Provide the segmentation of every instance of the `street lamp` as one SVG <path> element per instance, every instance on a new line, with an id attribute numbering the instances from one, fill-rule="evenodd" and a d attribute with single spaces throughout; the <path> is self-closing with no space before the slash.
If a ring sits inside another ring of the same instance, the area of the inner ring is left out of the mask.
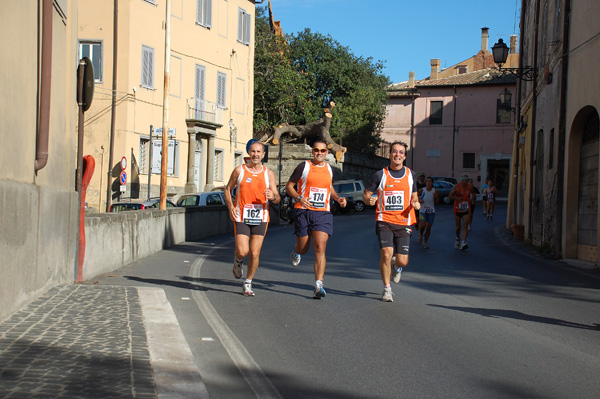
<path id="1" fill-rule="evenodd" d="M 537 72 L 537 68 L 528 66 L 517 68 L 502 68 L 502 66 L 506 61 L 508 57 L 509 49 L 501 37 L 496 44 L 492 48 L 492 52 L 495 63 L 498 64 L 498 67 L 501 72 L 507 72 L 511 73 L 521 79 L 525 81 L 533 81 Z"/>

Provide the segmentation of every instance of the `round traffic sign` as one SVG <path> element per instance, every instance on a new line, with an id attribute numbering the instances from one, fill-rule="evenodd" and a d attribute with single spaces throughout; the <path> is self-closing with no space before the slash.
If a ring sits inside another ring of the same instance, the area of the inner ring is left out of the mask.
<path id="1" fill-rule="evenodd" d="M 122 157 L 121 162 L 121 166 L 122 170 L 125 170 L 127 166 L 127 161 L 126 157 Z"/>
<path id="2" fill-rule="evenodd" d="M 125 171 L 122 171 L 120 174 L 119 178 L 120 182 L 121 185 L 125 185 L 127 181 L 127 175 Z"/>

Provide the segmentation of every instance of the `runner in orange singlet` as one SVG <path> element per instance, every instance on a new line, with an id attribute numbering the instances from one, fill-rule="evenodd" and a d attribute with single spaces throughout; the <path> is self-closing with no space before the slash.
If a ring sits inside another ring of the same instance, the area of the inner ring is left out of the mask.
<path id="1" fill-rule="evenodd" d="M 460 182 L 454 186 L 448 196 L 449 199 L 454 201 L 455 232 L 456 236 L 455 243 L 455 248 L 459 248 L 464 251 L 468 248 L 467 241 L 468 229 L 472 216 L 472 212 L 476 197 L 472 186 L 468 184 L 468 176 L 463 174 L 460 178 Z M 461 228 L 462 230 L 462 243 L 461 240 Z"/>
<path id="2" fill-rule="evenodd" d="M 276 204 L 281 200 L 277 192 L 274 173 L 261 163 L 265 153 L 263 144 L 257 141 L 251 145 L 249 150 L 250 160 L 247 164 L 236 167 L 232 173 L 224 192 L 225 200 L 228 207 L 231 219 L 234 223 L 235 241 L 235 249 L 233 269 L 234 278 L 240 279 L 243 274 L 243 259 L 250 253 L 247 269 L 246 279 L 243 284 L 242 294 L 246 296 L 255 296 L 252 287 L 252 280 L 258 267 L 260 253 L 269 220 L 269 200 Z M 232 199 L 231 192 L 237 186 L 235 205 Z"/>
<path id="3" fill-rule="evenodd" d="M 310 161 L 305 161 L 298 165 L 292 174 L 286 186 L 287 194 L 296 200 L 295 209 L 295 228 L 296 242 L 290 258 L 291 264 L 297 267 L 301 260 L 301 256 L 308 252 L 312 238 L 315 257 L 314 265 L 315 281 L 315 287 L 313 298 L 318 299 L 325 297 L 326 293 L 323 287 L 323 281 L 326 264 L 326 247 L 329 236 L 333 234 L 333 216 L 330 211 L 330 198 L 339 203 L 342 207 L 346 207 L 346 199 L 338 195 L 332 187 L 332 170 L 330 165 L 324 161 L 328 151 L 325 141 L 318 140 L 313 143 L 312 153 L 314 158 Z"/>
<path id="4" fill-rule="evenodd" d="M 363 197 L 364 202 L 372 206 L 376 204 L 376 232 L 379 238 L 380 254 L 379 268 L 384 286 L 382 301 L 387 302 L 393 302 L 393 295 L 390 283 L 392 279 L 396 283 L 400 282 L 402 268 L 407 266 L 409 254 L 410 238 L 412 231 L 411 226 L 416 223 L 415 210 L 420 210 L 420 203 L 418 197 L 415 173 L 404 165 L 407 151 L 407 144 L 400 142 L 394 142 L 390 148 L 390 166 L 379 171 L 374 174 L 364 192 Z M 395 257 L 394 266 L 390 265 Z M 377 196 L 372 195 L 376 192 Z"/>

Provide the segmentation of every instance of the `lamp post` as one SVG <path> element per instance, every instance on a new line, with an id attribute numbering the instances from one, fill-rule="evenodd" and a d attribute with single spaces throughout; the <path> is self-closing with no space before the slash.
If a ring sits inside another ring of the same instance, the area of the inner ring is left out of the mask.
<path id="1" fill-rule="evenodd" d="M 533 67 L 527 66 L 516 68 L 502 68 L 502 65 L 505 64 L 509 53 L 509 49 L 501 37 L 496 44 L 492 48 L 492 52 L 495 64 L 497 64 L 500 71 L 505 73 L 507 72 L 512 74 L 516 76 L 520 79 L 526 81 L 532 81 L 535 79 L 537 72 L 537 68 Z"/>

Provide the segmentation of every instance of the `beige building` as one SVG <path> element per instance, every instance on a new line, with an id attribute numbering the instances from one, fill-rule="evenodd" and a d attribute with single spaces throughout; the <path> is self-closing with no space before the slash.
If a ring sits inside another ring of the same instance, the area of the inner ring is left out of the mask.
<path id="1" fill-rule="evenodd" d="M 0 321 L 37 296 L 56 284 L 74 282 L 78 231 L 78 197 L 75 186 L 77 131 L 76 77 L 77 61 L 77 1 L 61 0 L 0 1 L 0 12 L 5 18 L 0 27 L 0 90 L 3 94 L 0 98 L 0 137 L 5 144 L 0 148 L 0 310 Z"/>
<path id="2" fill-rule="evenodd" d="M 521 21 L 521 64 L 535 69 L 533 80 L 520 80 L 515 103 L 518 121 L 513 157 L 513 168 L 507 225 L 522 225 L 525 237 L 535 244 L 564 259 L 590 262 L 598 265 L 598 248 L 600 241 L 598 234 L 599 162 L 599 142 L 600 78 L 595 70 L 600 60 L 600 37 L 597 30 L 597 21 L 600 16 L 600 2 L 593 0 L 538 0 L 522 2 Z"/>
<path id="3" fill-rule="evenodd" d="M 168 105 L 169 144 L 167 171 L 167 195 L 175 195 L 187 192 L 205 191 L 224 184 L 235 166 L 242 162 L 247 141 L 252 138 L 254 39 L 255 1 L 241 0 L 171 0 L 170 35 L 166 38 L 166 0 L 119 0 L 116 14 L 111 0 L 79 2 L 78 57 L 88 56 L 93 62 L 96 83 L 92 106 L 86 113 L 84 154 L 92 155 L 96 161 L 96 169 L 87 192 L 88 207 L 102 211 L 106 210 L 110 185 L 110 203 L 121 197 L 142 198 L 159 195 L 163 120 L 163 96 L 165 85 L 165 44 L 170 42 L 170 71 Z M 123 157 L 127 162 L 125 191 L 121 192 L 119 178 Z M 114 115 L 114 130 L 111 123 L 113 104 L 112 91 L 113 80 L 116 80 Z M 114 149 L 110 163 L 111 134 L 114 141 Z M 112 74 L 115 60 L 117 66 L 115 79 Z M 113 58 L 115 36 L 117 51 Z M 115 15 L 118 22 L 113 30 Z"/>

